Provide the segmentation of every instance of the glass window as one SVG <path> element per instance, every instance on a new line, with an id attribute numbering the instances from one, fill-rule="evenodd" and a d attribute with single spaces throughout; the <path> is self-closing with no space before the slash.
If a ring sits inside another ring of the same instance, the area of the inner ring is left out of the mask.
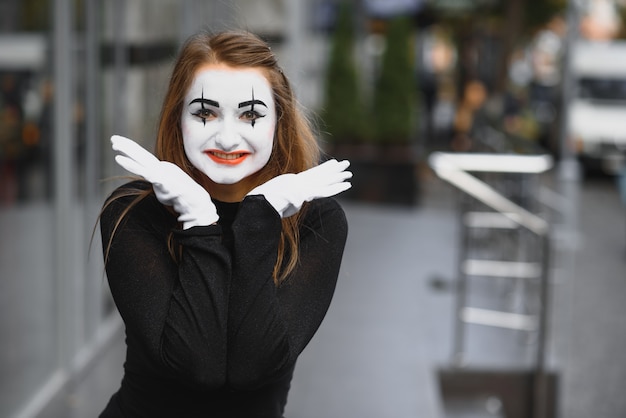
<path id="1" fill-rule="evenodd" d="M 54 234 L 52 157 L 52 106 L 53 88 L 48 57 L 50 28 L 47 16 L 49 1 L 5 1 L 0 4 L 0 108 L 0 232 L 0 320 L 0 416 L 8 416 L 28 400 L 37 389 L 52 376 L 59 363 L 57 315 L 59 307 L 56 288 L 54 249 Z"/>

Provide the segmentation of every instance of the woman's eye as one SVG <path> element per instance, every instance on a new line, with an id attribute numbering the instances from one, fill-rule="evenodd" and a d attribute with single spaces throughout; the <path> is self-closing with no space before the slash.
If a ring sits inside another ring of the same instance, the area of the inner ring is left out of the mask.
<path id="1" fill-rule="evenodd" d="M 210 119 L 215 116 L 215 113 L 210 109 L 199 109 L 191 114 L 202 119 Z"/>
<path id="2" fill-rule="evenodd" d="M 241 116 L 242 119 L 249 120 L 254 120 L 258 118 L 259 117 L 258 113 L 257 113 L 253 111 L 245 111 Z"/>
<path id="3" fill-rule="evenodd" d="M 264 116 L 257 112 L 252 110 L 248 110 L 250 111 L 245 111 L 241 116 L 240 118 L 247 121 L 252 122 L 254 125 L 254 121 L 255 121 L 260 118 L 263 118 Z"/>

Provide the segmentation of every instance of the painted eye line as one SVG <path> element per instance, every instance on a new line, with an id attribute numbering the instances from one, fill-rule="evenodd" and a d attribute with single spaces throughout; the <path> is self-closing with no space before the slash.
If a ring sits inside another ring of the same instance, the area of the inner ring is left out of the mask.
<path id="1" fill-rule="evenodd" d="M 244 112 L 242 116 L 246 116 L 246 119 L 250 120 L 251 126 L 254 128 L 256 121 L 257 120 L 266 116 L 259 113 L 258 112 L 251 109 L 251 110 Z"/>
<path id="2" fill-rule="evenodd" d="M 252 99 L 249 101 L 247 101 L 239 103 L 238 107 L 241 108 L 249 106 L 251 107 L 250 112 L 255 115 L 255 118 L 251 120 L 251 125 L 254 129 L 256 119 L 263 117 L 265 117 L 261 115 L 257 113 L 259 112 L 255 112 L 254 107 L 256 105 L 261 105 L 267 108 L 267 105 L 262 101 L 254 98 L 254 88 L 252 88 Z"/>
<path id="3" fill-rule="evenodd" d="M 204 109 L 203 111 L 202 109 L 195 112 L 190 112 L 191 115 L 196 117 L 200 119 L 203 123 L 203 126 L 206 126 L 207 120 L 210 115 L 211 117 L 211 114 L 207 114 L 206 111 L 209 109 Z"/>
<path id="4" fill-rule="evenodd" d="M 200 103 L 201 105 L 201 113 L 204 113 L 204 111 L 209 110 L 204 106 L 207 105 L 219 108 L 219 102 L 213 100 L 207 99 L 204 98 L 204 92 L 202 88 L 201 97 L 202 98 L 197 98 L 193 100 L 188 104 L 190 105 L 196 103 Z M 205 125 L 206 127 L 206 118 L 198 115 L 198 112 L 194 113 L 192 113 L 193 115 L 198 116 L 202 119 L 204 127 Z"/>

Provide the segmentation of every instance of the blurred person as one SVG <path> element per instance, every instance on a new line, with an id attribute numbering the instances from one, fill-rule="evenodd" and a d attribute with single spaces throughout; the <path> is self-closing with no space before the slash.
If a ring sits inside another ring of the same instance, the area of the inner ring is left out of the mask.
<path id="1" fill-rule="evenodd" d="M 477 79 L 471 79 L 464 86 L 462 98 L 457 108 L 454 120 L 454 132 L 451 144 L 451 149 L 456 152 L 467 152 L 476 147 L 475 131 L 485 123 L 484 116 L 481 110 L 487 98 L 488 93 L 484 83 Z"/>
<path id="2" fill-rule="evenodd" d="M 582 37 L 589 40 L 598 41 L 609 41 L 616 38 L 621 28 L 621 22 L 617 7 L 618 7 L 614 0 L 589 0 L 585 5 L 583 15 L 580 21 L 579 30 Z"/>
<path id="3" fill-rule="evenodd" d="M 52 160 L 53 150 L 53 125 L 52 121 L 53 115 L 53 101 L 54 87 L 52 81 L 48 79 L 44 79 L 40 85 L 41 108 L 39 113 L 38 126 L 40 134 L 38 160 L 40 170 L 44 177 L 43 194 L 46 200 L 51 200 L 53 196 Z"/>
<path id="4" fill-rule="evenodd" d="M 126 327 L 127 352 L 121 388 L 113 395 L 100 417 L 283 417 L 296 360 L 316 332 L 327 311 L 334 292 L 347 235 L 347 224 L 344 212 L 333 196 L 350 188 L 348 162 L 332 160 L 319 164 L 318 143 L 296 103 L 290 84 L 268 45 L 250 33 L 226 32 L 213 35 L 201 32 L 187 40 L 178 56 L 162 108 L 156 143 L 156 157 L 128 138 L 113 136 L 111 140 L 118 164 L 141 178 L 118 187 L 105 202 L 100 220 L 106 270 L 114 300 Z"/>
<path id="5" fill-rule="evenodd" d="M 562 69 L 564 50 L 564 39 L 566 35 L 566 22 L 562 15 L 555 15 L 535 36 L 532 43 L 530 57 L 530 63 L 533 76 L 528 86 L 528 104 L 536 124 L 537 141 L 545 149 L 556 155 L 559 147 L 558 141 L 561 115 L 559 111 L 560 105 Z"/>
<path id="6" fill-rule="evenodd" d="M 17 201 L 20 191 L 21 182 L 20 175 L 20 166 L 23 155 L 23 146 L 21 134 L 23 119 L 23 112 L 17 76 L 12 73 L 5 73 L 0 76 L 0 204 L 12 205 Z"/>

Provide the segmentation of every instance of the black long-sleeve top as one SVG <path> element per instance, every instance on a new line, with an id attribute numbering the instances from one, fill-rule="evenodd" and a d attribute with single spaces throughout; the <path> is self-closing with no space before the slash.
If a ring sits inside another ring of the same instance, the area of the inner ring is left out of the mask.
<path id="1" fill-rule="evenodd" d="M 124 216 L 109 245 L 116 222 L 135 196 L 120 197 L 105 207 L 100 220 L 104 252 L 109 248 L 106 270 L 113 298 L 125 324 L 127 351 L 121 388 L 111 399 L 101 417 L 186 417 L 247 417 L 282 417 L 296 360 L 315 333 L 326 313 L 333 296 L 347 234 L 347 224 L 344 212 L 334 198 L 316 199 L 308 205 L 300 230 L 299 263 L 283 283 L 276 287 L 272 273 L 276 262 L 282 225 L 280 216 L 262 196 L 248 196 L 240 203 L 215 202 L 220 218 L 217 225 L 192 227 L 186 230 L 178 229 L 176 217 L 151 194 L 136 205 Z M 134 182 L 117 189 L 112 196 L 134 188 L 149 188 L 148 182 Z M 175 250 L 182 249 L 177 263 L 170 253 L 167 240 L 172 230 Z"/>

